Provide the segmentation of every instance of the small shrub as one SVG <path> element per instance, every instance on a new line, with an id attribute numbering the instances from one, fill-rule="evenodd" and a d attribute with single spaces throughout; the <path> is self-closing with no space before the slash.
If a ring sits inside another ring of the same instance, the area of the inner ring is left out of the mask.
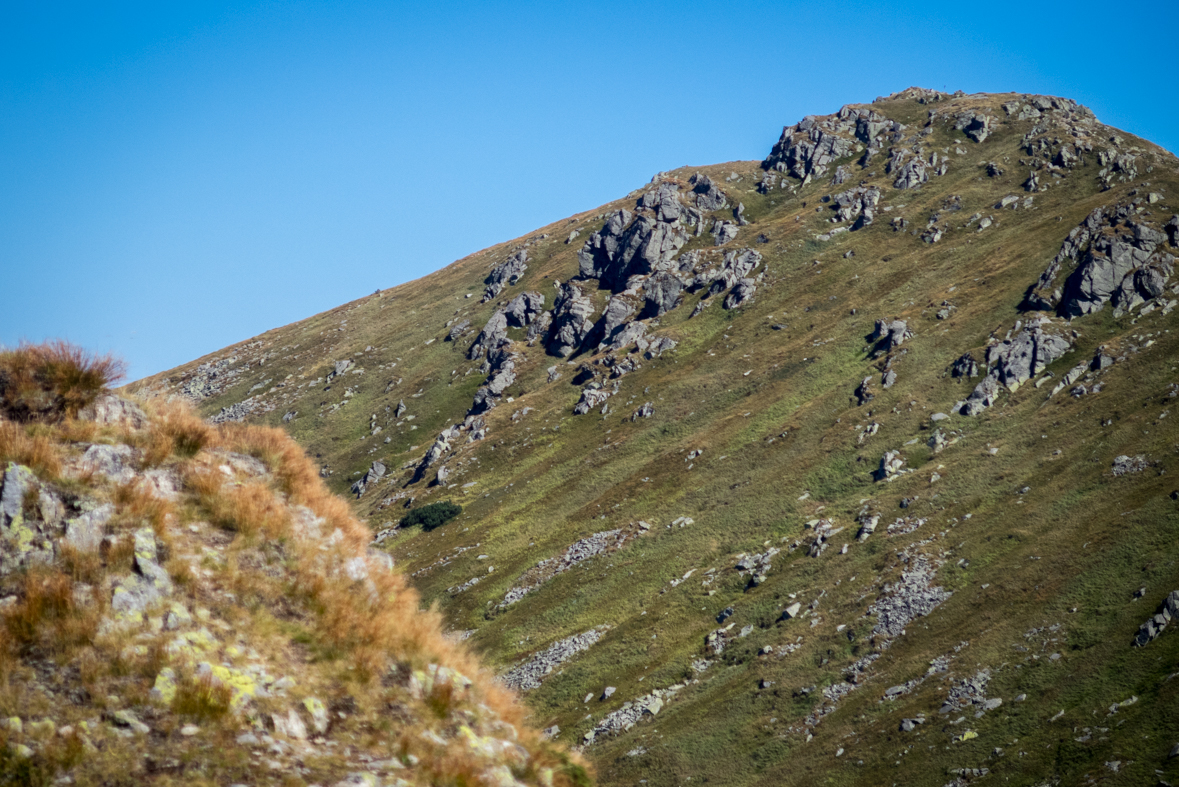
<path id="1" fill-rule="evenodd" d="M 413 510 L 401 520 L 400 527 L 411 527 L 419 524 L 424 531 L 430 531 L 444 524 L 459 515 L 463 511 L 461 506 L 448 501 L 440 501 Z"/>
<path id="2" fill-rule="evenodd" d="M 124 376 L 126 364 L 110 355 L 96 355 L 62 340 L 55 340 L 40 344 L 22 343 L 17 349 L 0 351 L 0 415 L 12 421 L 56 421 L 65 416 L 72 416 L 92 402 L 111 384 Z"/>

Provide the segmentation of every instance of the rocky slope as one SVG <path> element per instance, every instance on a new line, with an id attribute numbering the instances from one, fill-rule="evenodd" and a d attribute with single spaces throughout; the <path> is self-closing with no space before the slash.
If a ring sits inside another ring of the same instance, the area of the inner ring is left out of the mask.
<path id="1" fill-rule="evenodd" d="M 312 454 L 329 486 L 352 497 L 378 548 L 394 556 L 428 600 L 524 695 L 538 727 L 586 753 L 605 784 L 760 783 L 1138 783 L 1179 778 L 1175 615 L 1177 514 L 1173 482 L 1177 338 L 1170 327 L 1179 297 L 1179 163 L 1171 153 L 1105 125 L 1070 99 L 1012 94 L 953 95 L 915 88 L 788 126 L 765 160 L 664 172 L 622 199 L 459 261 L 432 275 L 274 331 L 133 386 L 140 395 L 188 397 L 212 420 L 281 424 Z M 430 532 L 397 526 L 406 510 L 442 499 L 463 504 L 462 516 Z"/>
<path id="2" fill-rule="evenodd" d="M 185 409 L 167 405 L 143 408 L 107 395 L 74 420 L 25 424 L 0 420 L 0 606 L 4 624 L 0 655 L 0 784 L 284 784 L 411 785 L 415 784 L 544 785 L 589 783 L 583 768 L 524 724 L 514 700 L 457 645 L 442 636 L 436 617 L 424 612 L 387 554 L 369 548 L 369 536 L 340 500 L 328 494 L 297 446 L 279 431 L 233 424 L 213 429 Z"/>

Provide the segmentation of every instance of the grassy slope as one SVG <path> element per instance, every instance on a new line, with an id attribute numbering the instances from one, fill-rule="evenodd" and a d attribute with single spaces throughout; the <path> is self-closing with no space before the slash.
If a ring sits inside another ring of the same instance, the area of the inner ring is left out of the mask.
<path id="1" fill-rule="evenodd" d="M 1000 196 L 1023 193 L 1019 141 L 1028 124 L 1009 123 L 980 145 L 941 125 L 926 148 L 950 148 L 950 172 L 913 191 L 894 191 L 880 156 L 861 178 L 880 185 L 890 211 L 865 230 L 817 243 L 830 212 L 818 199 L 837 190 L 823 180 L 797 191 L 757 195 L 754 161 L 705 168 L 753 221 L 729 247 L 757 246 L 770 271 L 753 304 L 736 314 L 714 306 L 688 321 L 698 295 L 663 317 L 660 332 L 681 341 L 676 351 L 623 378 L 610 415 L 571 416 L 574 368 L 531 349 L 507 401 L 491 414 L 489 439 L 466 449 L 450 490 L 413 489 L 416 500 L 455 499 L 466 507 L 460 519 L 432 533 L 401 533 L 391 550 L 408 572 L 427 568 L 460 547 L 478 546 L 416 576 L 415 583 L 487 656 L 505 667 L 565 636 L 605 623 L 614 626 L 601 642 L 554 673 L 527 698 L 538 724 L 559 723 L 562 740 L 576 742 L 602 715 L 647 691 L 688 678 L 718 611 L 733 605 L 737 627 L 756 626 L 651 721 L 587 749 L 604 783 L 790 782 L 945 784 L 948 769 L 985 767 L 1014 784 L 1092 778 L 1144 783 L 1157 767 L 1179 778 L 1166 752 L 1175 744 L 1178 640 L 1172 633 L 1138 651 L 1127 644 L 1158 601 L 1179 584 L 1174 545 L 1179 525 L 1171 492 L 1176 440 L 1166 395 L 1177 351 L 1168 316 L 1113 318 L 1109 310 L 1074 322 L 1078 347 L 1049 368 L 1059 376 L 1103 344 L 1156 343 L 1107 371 L 1102 393 L 1077 399 L 1026 386 L 977 418 L 948 421 L 962 440 L 935 457 L 925 446 L 932 412 L 948 410 L 972 385 L 946 376 L 951 361 L 1021 318 L 1016 306 L 1069 232 L 1093 208 L 1123 199 L 1135 183 L 1099 192 L 1094 160 L 1036 197 L 1033 210 L 994 210 Z M 328 482 L 340 492 L 377 457 L 396 467 L 420 457 L 439 430 L 461 418 L 483 376 L 463 356 L 470 340 L 443 342 L 448 318 L 469 317 L 477 331 L 496 306 L 477 304 L 483 275 L 521 240 L 476 254 L 432 275 L 267 334 L 242 358 L 274 353 L 226 392 L 201 404 L 208 414 L 241 399 L 255 382 L 288 380 L 265 424 L 298 409 L 287 429 L 334 473 Z M 838 682 L 846 665 L 869 652 L 867 607 L 898 574 L 897 553 L 913 541 L 937 537 L 926 549 L 946 554 L 937 582 L 955 594 L 931 615 L 910 625 L 873 667 L 874 675 L 807 736 L 787 733 L 817 702 L 795 689 Z M 624 550 L 563 574 L 506 612 L 495 607 L 522 572 L 587 534 L 641 520 L 658 525 Z M 525 279 L 505 295 L 532 288 L 552 297 L 551 280 L 572 277 L 577 247 L 607 210 L 631 206 L 628 198 L 536 232 Z M 900 700 L 880 702 L 885 688 L 919 676 L 962 641 L 948 677 L 962 678 L 985 666 L 994 671 L 988 694 L 1005 702 L 982 718 L 938 715 L 948 676 L 935 675 Z M 853 388 L 875 369 L 864 340 L 879 316 L 905 318 L 916 333 L 896 367 L 899 383 L 862 408 L 850 401 Z M 846 528 L 819 560 L 783 551 L 764 585 L 746 592 L 732 556 L 803 537 L 805 521 L 820 513 Z M 888 219 L 902 214 L 918 229 L 951 193 L 962 197 L 954 228 L 934 246 L 889 228 Z M 343 384 L 291 390 L 353 354 L 366 373 L 347 377 L 358 389 L 348 406 L 321 418 L 316 414 L 341 399 Z M 398 477 L 355 504 L 375 529 L 401 516 Z M 881 454 L 916 439 L 904 452 L 915 472 L 887 486 L 870 481 Z M 805 604 L 823 591 L 819 624 L 776 622 L 791 593 Z M 1114 455 L 1144 453 L 1160 464 L 1145 473 L 1114 479 L 1109 472 Z M 866 503 L 882 514 L 881 526 L 866 544 L 855 544 L 855 516 Z M 876 108 L 901 122 L 922 124 L 929 107 L 897 100 Z M 1151 190 L 1179 194 L 1174 158 L 1147 175 Z M 884 526 L 905 512 L 929 518 L 910 536 L 888 538 Z M 977 210 L 999 222 L 982 233 L 956 228 Z M 897 732 L 898 721 L 923 710 L 931 720 L 910 734 Z M 386 409 L 403 397 L 415 420 L 396 426 Z M 757 656 L 760 647 L 796 641 L 802 646 L 789 656 Z M 655 402 L 655 417 L 631 423 L 630 412 L 645 401 Z M 711 567 L 722 575 L 710 597 L 697 580 Z M 855 427 L 875 421 L 881 431 L 859 446 Z M 612 700 L 581 703 L 608 684 L 619 688 Z M 1133 695 L 1140 701 L 1107 719 L 1108 706 Z M 1163 221 L 1179 207 L 1171 198 L 1150 211 Z M 452 597 L 446 589 L 483 574 L 480 584 Z M 1055 623 L 1060 630 L 1029 641 L 1024 632 Z M 947 321 L 933 316 L 947 298 L 958 307 Z M 682 514 L 696 520 L 688 529 L 664 527 Z M 1006 174 L 988 179 L 984 163 L 994 160 Z M 555 362 L 564 377 L 547 384 L 545 369 Z M 673 589 L 669 582 L 695 567 L 697 575 Z M 508 416 L 527 405 L 535 410 L 513 424 Z M 921 498 L 908 512 L 897 508 L 902 497 Z M 207 358 L 168 373 L 175 381 Z M 1146 601 L 1131 602 L 1131 592 L 1145 584 Z M 373 412 L 385 431 L 368 437 Z M 575 227 L 583 236 L 568 246 L 562 240 Z M 977 100 L 996 108 L 1007 96 Z M 979 737 L 953 743 L 968 728 Z M 1120 759 L 1118 775 L 1102 763 Z"/>

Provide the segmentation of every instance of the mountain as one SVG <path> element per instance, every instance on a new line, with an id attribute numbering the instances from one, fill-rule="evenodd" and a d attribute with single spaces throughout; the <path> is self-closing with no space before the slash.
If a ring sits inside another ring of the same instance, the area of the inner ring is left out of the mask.
<path id="1" fill-rule="evenodd" d="M 601 784 L 1010 784 L 1139 783 L 1179 779 L 1179 641 L 1169 617 L 1179 612 L 1176 418 L 1179 284 L 1173 272 L 1179 239 L 1179 163 L 1168 151 L 1101 123 L 1071 99 L 1022 94 L 952 94 L 914 88 L 788 126 L 765 160 L 666 171 L 621 199 L 458 261 L 433 274 L 270 332 L 130 387 L 141 397 L 187 397 L 211 420 L 282 426 L 300 444 L 418 591 L 523 697 L 535 725 L 592 761 Z M 446 501 L 463 507 L 450 521 L 413 524 Z"/>
<path id="2" fill-rule="evenodd" d="M 340 498 L 329 494 L 299 447 L 280 430 L 240 424 L 209 425 L 182 403 L 157 400 L 142 407 L 104 391 L 118 364 L 58 343 L 0 351 L 0 784 L 328 784 L 376 787 L 421 784 L 518 785 L 587 785 L 583 762 L 523 723 L 524 709 L 459 643 L 443 635 L 437 615 L 421 610 L 420 599 Z"/>

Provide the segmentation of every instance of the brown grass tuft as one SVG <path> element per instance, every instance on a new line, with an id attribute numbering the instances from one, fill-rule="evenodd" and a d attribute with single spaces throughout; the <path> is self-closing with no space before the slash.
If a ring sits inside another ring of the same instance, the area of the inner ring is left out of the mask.
<path id="1" fill-rule="evenodd" d="M 259 535 L 269 538 L 279 538 L 289 531 L 289 519 L 286 510 L 264 484 L 257 482 L 235 485 L 225 484 L 219 473 L 203 468 L 192 468 L 188 474 L 187 485 L 196 492 L 212 523 L 228 531 L 240 533 L 248 537 Z"/>
<path id="2" fill-rule="evenodd" d="M 13 461 L 30 467 L 43 477 L 57 477 L 61 471 L 61 459 L 59 451 L 54 441 L 44 434 L 31 434 L 27 426 L 9 421 L 0 420 L 0 461 Z"/>
<path id="3" fill-rule="evenodd" d="M 5 628 L 13 643 L 19 647 L 38 645 L 57 652 L 64 652 L 92 641 L 97 628 L 97 615 L 77 608 L 74 603 L 73 582 L 69 576 L 56 569 L 41 569 L 28 572 L 24 578 L 22 600 L 4 616 Z"/>
<path id="4" fill-rule="evenodd" d="M 151 526 L 158 536 L 165 539 L 166 533 L 165 525 L 169 516 L 174 515 L 174 507 L 172 503 L 156 496 L 146 489 L 142 483 L 132 482 L 115 488 L 113 498 L 121 519 L 137 523 L 145 523 Z"/>
<path id="5" fill-rule="evenodd" d="M 193 458 L 203 449 L 216 447 L 219 443 L 218 429 L 204 421 L 187 402 L 177 399 L 152 403 L 149 408 L 153 413 L 153 428 L 147 437 L 148 442 L 144 447 L 143 466 L 148 467 L 161 465 L 174 455 L 183 458 Z"/>
<path id="6" fill-rule="evenodd" d="M 114 356 L 94 354 L 62 340 L 53 340 L 40 344 L 21 343 L 16 349 L 0 351 L 0 411 L 6 419 L 27 422 L 36 420 L 56 421 L 65 416 L 72 416 L 89 404 L 111 384 L 125 376 L 125 364 Z"/>

